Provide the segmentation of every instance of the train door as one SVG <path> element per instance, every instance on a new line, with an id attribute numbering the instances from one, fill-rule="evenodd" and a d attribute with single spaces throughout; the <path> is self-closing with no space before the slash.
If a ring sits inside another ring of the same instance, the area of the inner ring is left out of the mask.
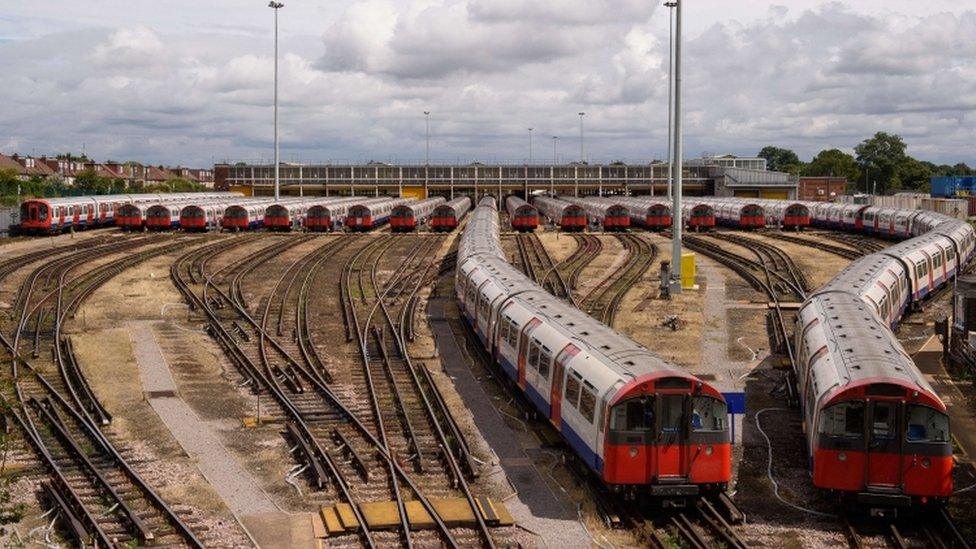
<path id="1" fill-rule="evenodd" d="M 569 344 L 557 355 L 554 365 L 551 387 L 550 401 L 551 407 L 550 420 L 557 430 L 561 429 L 561 413 L 563 380 L 567 363 L 581 351 L 574 344 Z"/>
<path id="2" fill-rule="evenodd" d="M 671 479 L 676 480 L 688 478 L 688 439 L 690 413 L 688 396 L 684 394 L 661 394 L 657 400 L 658 406 L 658 438 L 656 466 L 658 477 L 664 480 Z"/>
<path id="3" fill-rule="evenodd" d="M 866 482 L 869 487 L 893 487 L 901 485 L 901 420 L 901 404 L 896 401 L 878 401 L 868 401 L 867 439 L 868 443 L 866 465 Z"/>

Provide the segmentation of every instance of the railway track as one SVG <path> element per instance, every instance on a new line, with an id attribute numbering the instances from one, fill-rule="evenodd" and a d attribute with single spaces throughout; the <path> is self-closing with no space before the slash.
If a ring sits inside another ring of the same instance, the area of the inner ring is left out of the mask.
<path id="1" fill-rule="evenodd" d="M 203 543 L 184 518 L 174 511 L 136 471 L 105 429 L 112 419 L 88 385 L 74 355 L 73 345 L 62 330 L 89 296 L 116 275 L 151 258 L 180 249 L 195 239 L 134 238 L 105 240 L 67 251 L 32 271 L 18 293 L 11 336 L 0 333 L 0 342 L 11 357 L 12 394 L 3 397 L 14 401 L 11 414 L 48 474 L 40 489 L 59 517 L 64 530 L 77 544 L 101 547 L 144 544 L 202 547 Z M 31 346 L 30 359 L 22 347 Z"/>
<path id="2" fill-rule="evenodd" d="M 585 234 L 573 234 L 572 236 L 577 242 L 577 249 L 568 257 L 557 265 L 565 283 L 574 297 L 578 284 L 579 277 L 584 269 L 602 252 L 603 245 L 601 239 L 595 235 Z M 573 301 L 576 303 L 575 296 Z"/>
<path id="3" fill-rule="evenodd" d="M 839 246 L 824 242 L 778 232 L 769 231 L 761 233 L 764 237 L 800 245 L 824 251 L 847 259 L 854 260 L 864 256 L 865 252 L 861 249 L 855 249 L 844 246 Z"/>
<path id="4" fill-rule="evenodd" d="M 414 368 L 406 349 L 411 316 L 419 290 L 437 274 L 436 249 L 444 237 L 343 236 L 270 244 L 240 260 L 215 269 L 207 264 L 224 250 L 205 250 L 188 254 L 174 264 L 172 276 L 194 307 L 206 314 L 212 333 L 252 387 L 276 403 L 272 414 L 281 417 L 311 486 L 314 499 L 350 504 L 362 527 L 357 532 L 329 539 L 332 544 L 353 546 L 400 545 L 494 546 L 486 525 L 477 529 L 448 528 L 434 510 L 429 498 L 466 493 L 474 506 L 464 473 L 471 461 L 459 432 L 425 368 Z M 338 383 L 326 364 L 331 361 L 315 341 L 310 325 L 309 297 L 316 272 L 350 250 L 353 256 L 342 265 L 341 297 L 351 339 L 362 359 L 357 375 L 343 374 L 347 383 Z M 372 531 L 358 509 L 360 502 L 395 500 L 402 525 L 394 531 Z M 417 500 L 435 520 L 436 530 L 412 531 L 406 523 L 406 501 Z M 275 282 L 258 307 L 251 307 L 242 288 L 249 278 L 265 279 L 269 269 Z M 379 263 L 406 244 L 410 247 L 405 259 L 384 280 Z M 292 261 L 283 261 L 284 254 L 299 256 Z"/>
<path id="5" fill-rule="evenodd" d="M 656 259 L 658 252 L 657 246 L 636 234 L 621 233 L 613 235 L 621 242 L 627 254 L 624 266 L 601 281 L 579 300 L 578 308 L 611 327 L 621 302 L 628 291 L 637 284 Z"/>
<path id="6" fill-rule="evenodd" d="M 861 250 L 867 253 L 875 253 L 884 249 L 888 246 L 869 237 L 833 231 L 818 231 L 809 233 L 818 236 L 849 246 L 857 250 Z"/>
<path id="7" fill-rule="evenodd" d="M 872 539 L 881 538 L 890 546 L 897 549 L 908 549 L 922 547 L 931 547 L 945 549 L 968 549 L 972 547 L 971 542 L 960 532 L 951 518 L 943 508 L 922 517 L 914 517 L 910 519 L 881 520 L 863 519 L 855 523 L 847 519 L 842 519 L 842 527 L 849 546 L 853 549 L 859 549 L 868 545 Z"/>
<path id="8" fill-rule="evenodd" d="M 522 269 L 531 279 L 542 286 L 550 293 L 557 297 L 572 301 L 572 288 L 565 280 L 562 274 L 537 235 L 533 233 L 523 234 L 519 233 L 516 237 Z"/>

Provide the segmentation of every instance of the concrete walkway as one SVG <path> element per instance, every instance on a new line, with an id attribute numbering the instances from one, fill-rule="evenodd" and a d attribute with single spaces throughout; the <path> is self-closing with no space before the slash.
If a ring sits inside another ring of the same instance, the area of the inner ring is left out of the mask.
<path id="1" fill-rule="evenodd" d="M 309 515 L 304 513 L 292 515 L 282 512 L 245 468 L 240 464 L 221 442 L 219 430 L 201 419 L 180 396 L 172 374 L 153 333 L 153 321 L 128 322 L 127 324 L 140 374 L 141 383 L 148 402 L 209 483 L 259 547 L 314 547 Z"/>

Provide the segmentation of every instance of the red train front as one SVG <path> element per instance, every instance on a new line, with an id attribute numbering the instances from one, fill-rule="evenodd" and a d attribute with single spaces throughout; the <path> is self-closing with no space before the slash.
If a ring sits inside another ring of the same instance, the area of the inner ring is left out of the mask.
<path id="1" fill-rule="evenodd" d="M 716 217 L 713 207 L 706 204 L 699 204 L 692 207 L 687 222 L 688 227 L 694 230 L 704 230 L 714 228 L 716 224 Z"/>
<path id="2" fill-rule="evenodd" d="M 883 506 L 908 507 L 914 500 L 923 505 L 949 497 L 953 487 L 952 473 L 954 465 L 952 443 L 949 434 L 949 421 L 944 404 L 933 395 L 900 384 L 867 382 L 849 386 L 829 399 L 820 411 L 813 455 L 813 481 L 817 487 L 839 496 L 853 496 L 858 503 Z"/>
<path id="3" fill-rule="evenodd" d="M 391 232 L 412 232 L 416 230 L 417 224 L 414 209 L 409 205 L 401 204 L 392 209 L 390 217 Z"/>
<path id="4" fill-rule="evenodd" d="M 317 232 L 327 232 L 332 230 L 333 224 L 332 214 L 329 207 L 321 205 L 316 205 L 309 208 L 306 214 L 305 221 L 305 228 L 310 231 Z"/>
<path id="5" fill-rule="evenodd" d="M 765 227 L 766 223 L 764 210 L 760 205 L 754 204 L 747 204 L 742 206 L 739 212 L 739 218 L 738 227 L 748 229 Z"/>
<path id="6" fill-rule="evenodd" d="M 603 229 L 610 232 L 627 230 L 630 226 L 630 214 L 627 207 L 619 204 L 607 205 L 604 211 Z"/>
<path id="7" fill-rule="evenodd" d="M 457 227 L 459 222 L 456 216 L 454 208 L 448 205 L 441 205 L 434 209 L 431 216 L 430 225 L 432 230 L 436 232 L 451 232 Z"/>
<path id="8" fill-rule="evenodd" d="M 724 491 L 731 476 L 731 447 L 726 403 L 721 394 L 711 386 L 686 377 L 644 377 L 630 382 L 615 395 L 608 415 L 604 448 L 603 479 L 613 491 L 633 496 L 691 496 Z"/>
<path id="9" fill-rule="evenodd" d="M 584 231 L 587 225 L 587 216 L 584 210 L 581 206 L 572 203 L 564 208 L 559 222 L 561 230 L 568 232 L 579 232 Z"/>
<path id="10" fill-rule="evenodd" d="M 536 208 L 526 203 L 515 208 L 511 218 L 511 225 L 513 230 L 520 232 L 532 232 L 538 227 L 539 221 L 539 216 Z"/>
<path id="11" fill-rule="evenodd" d="M 266 208 L 263 225 L 268 231 L 289 231 L 292 227 L 292 214 L 287 206 L 280 204 L 272 204 Z"/>
<path id="12" fill-rule="evenodd" d="M 653 204 L 648 209 L 646 216 L 645 225 L 648 230 L 658 230 L 670 227 L 672 223 L 671 211 L 669 207 L 663 204 Z"/>
<path id="13" fill-rule="evenodd" d="M 116 226 L 124 231 L 135 230 L 141 230 L 143 225 L 143 208 L 146 207 L 133 204 L 122 204 L 116 211 L 114 216 Z"/>
<path id="14" fill-rule="evenodd" d="M 802 204 L 794 203 L 787 206 L 784 213 L 783 224 L 783 228 L 804 228 L 811 226 L 811 215 L 808 207 Z"/>
<path id="15" fill-rule="evenodd" d="M 373 228 L 374 221 L 369 207 L 364 205 L 352 205 L 348 211 L 345 220 L 346 227 L 353 231 L 367 231 Z"/>

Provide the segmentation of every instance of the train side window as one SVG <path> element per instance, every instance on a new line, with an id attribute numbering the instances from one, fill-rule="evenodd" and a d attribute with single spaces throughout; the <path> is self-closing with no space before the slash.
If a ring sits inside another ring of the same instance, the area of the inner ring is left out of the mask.
<path id="1" fill-rule="evenodd" d="M 540 351 L 538 343 L 534 340 L 532 340 L 529 345 L 529 350 L 527 363 L 530 368 L 538 370 L 538 363 L 539 359 Z"/>
<path id="2" fill-rule="evenodd" d="M 907 405 L 906 410 L 907 426 L 906 441 L 916 443 L 923 442 L 934 443 L 949 443 L 949 421 L 947 416 L 931 407 L 920 405 Z"/>
<path id="3" fill-rule="evenodd" d="M 517 349 L 517 344 L 519 332 L 519 326 L 517 322 L 513 321 L 510 326 L 507 340 L 509 345 L 514 349 Z"/>
<path id="4" fill-rule="evenodd" d="M 954 249 L 950 248 L 946 250 L 946 261 L 948 262 L 952 262 L 955 258 L 955 253 Z"/>
<path id="5" fill-rule="evenodd" d="M 920 280 L 924 278 L 927 274 L 926 264 L 924 261 L 916 264 L 916 278 Z"/>
<path id="6" fill-rule="evenodd" d="M 863 437 L 863 433 L 865 417 L 865 406 L 863 402 L 857 401 L 838 403 L 824 410 L 820 423 L 820 433 L 832 437 L 857 438 Z"/>
<path id="7" fill-rule="evenodd" d="M 693 407 L 692 416 L 692 429 L 695 431 L 724 431 L 726 427 L 727 415 L 727 408 L 725 404 L 719 400 L 712 397 L 704 396 L 695 396 L 692 402 Z"/>
<path id="8" fill-rule="evenodd" d="M 587 422 L 592 423 L 594 418 L 596 399 L 595 388 L 587 382 L 584 381 L 584 387 L 581 393 L 579 409 L 581 415 Z"/>
<path id="9" fill-rule="evenodd" d="M 941 268 L 943 261 L 942 257 L 942 253 L 941 252 L 934 255 L 933 256 L 933 269 L 936 270 L 940 268 Z"/>
<path id="10" fill-rule="evenodd" d="M 581 385 L 579 376 L 574 372 L 569 372 L 567 376 L 563 402 L 570 405 L 574 408 L 578 408 Z"/>
<path id="11" fill-rule="evenodd" d="M 546 380 L 549 380 L 550 365 L 552 361 L 552 354 L 544 345 L 540 351 L 538 367 L 540 376 Z"/>

